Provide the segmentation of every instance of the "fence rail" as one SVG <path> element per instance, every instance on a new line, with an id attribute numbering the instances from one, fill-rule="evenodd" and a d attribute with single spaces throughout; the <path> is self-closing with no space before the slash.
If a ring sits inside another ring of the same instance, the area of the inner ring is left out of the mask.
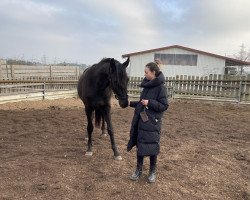
<path id="1" fill-rule="evenodd" d="M 78 96 L 77 95 L 76 86 L 76 81 L 72 82 L 72 80 L 69 84 L 69 82 L 61 83 L 63 82 L 33 83 L 35 82 L 23 84 L 24 80 L 21 84 L 16 84 L 15 80 L 14 84 L 2 85 L 0 85 L 0 104 L 12 102 L 16 102 L 26 100 L 35 100 L 54 99 L 74 97 Z"/>
<path id="2" fill-rule="evenodd" d="M 224 101 L 245 102 L 250 103 L 250 75 L 241 77 L 235 76 L 230 76 L 215 75 L 207 77 L 181 76 L 173 77 L 166 77 L 166 86 L 169 98 L 182 98 L 195 99 L 218 100 Z M 8 102 L 8 98 L 11 101 L 27 100 L 37 98 L 41 99 L 69 97 L 77 96 L 76 88 L 77 88 L 78 77 L 73 76 L 71 77 L 31 77 L 0 80 L 0 103 Z M 141 91 L 140 84 L 143 79 L 142 77 L 131 77 L 128 86 L 128 92 L 130 97 L 139 97 Z"/>
<path id="3" fill-rule="evenodd" d="M 173 98 L 210 98 L 218 99 L 233 100 L 239 102 L 250 102 L 250 75 L 246 76 L 240 76 L 218 75 L 211 75 L 207 77 L 179 76 L 172 78 L 166 78 L 166 85 L 173 88 Z"/>
<path id="4" fill-rule="evenodd" d="M 82 73 L 85 68 L 84 68 L 77 66 L 62 66 L 44 65 L 38 66 L 18 65 L 12 65 L 2 64 L 0 61 L 0 79 L 8 78 L 13 79 L 11 78 L 31 77 L 65 77 L 74 76 L 78 77 Z"/>

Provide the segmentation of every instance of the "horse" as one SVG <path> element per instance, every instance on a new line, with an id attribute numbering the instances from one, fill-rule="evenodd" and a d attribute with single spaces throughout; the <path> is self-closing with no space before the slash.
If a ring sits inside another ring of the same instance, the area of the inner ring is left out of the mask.
<path id="1" fill-rule="evenodd" d="M 85 111 L 87 118 L 87 129 L 88 137 L 87 150 L 85 154 L 87 156 L 93 156 L 92 147 L 92 134 L 94 127 L 92 122 L 95 115 L 95 126 L 100 128 L 100 124 L 102 120 L 102 134 L 105 130 L 105 121 L 107 125 L 107 131 L 110 137 L 111 145 L 114 155 L 115 160 L 121 160 L 122 158 L 116 146 L 111 118 L 111 101 L 112 93 L 114 93 L 117 100 L 118 100 L 120 107 L 125 108 L 128 106 L 127 86 L 129 79 L 126 72 L 126 68 L 129 63 L 129 57 L 123 64 L 113 58 L 104 58 L 98 63 L 93 65 L 85 70 L 79 79 L 77 88 L 78 94 L 83 103 L 85 107 Z"/>

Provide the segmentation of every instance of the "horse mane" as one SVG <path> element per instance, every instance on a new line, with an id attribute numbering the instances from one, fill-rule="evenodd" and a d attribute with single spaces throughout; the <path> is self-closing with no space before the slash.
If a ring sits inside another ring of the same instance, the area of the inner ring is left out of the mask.
<path id="1" fill-rule="evenodd" d="M 106 62 L 110 62 L 111 58 L 104 58 L 97 64 L 105 63 Z"/>

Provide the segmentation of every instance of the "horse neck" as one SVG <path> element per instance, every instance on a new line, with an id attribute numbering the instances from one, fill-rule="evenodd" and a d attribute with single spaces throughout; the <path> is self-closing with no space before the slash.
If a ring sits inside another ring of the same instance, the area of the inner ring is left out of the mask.
<path id="1" fill-rule="evenodd" d="M 99 74 L 99 76 L 96 76 L 97 80 L 96 78 L 96 82 L 102 81 L 102 79 L 104 84 L 107 79 L 108 79 L 109 83 L 105 88 L 107 88 L 107 87 L 111 90 L 110 74 L 110 65 L 108 64 L 104 64 L 106 65 L 97 65 L 95 66 L 96 70 L 95 68 L 97 74 Z M 105 78 L 106 80 L 104 80 Z"/>

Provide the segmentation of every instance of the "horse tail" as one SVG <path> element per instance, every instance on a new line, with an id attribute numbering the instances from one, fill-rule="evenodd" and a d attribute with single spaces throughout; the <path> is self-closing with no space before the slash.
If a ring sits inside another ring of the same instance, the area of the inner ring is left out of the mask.
<path id="1" fill-rule="evenodd" d="M 82 89 L 83 85 L 82 87 L 83 81 L 83 74 L 82 74 L 79 79 L 78 81 L 77 88 L 78 95 L 81 100 L 82 98 Z"/>
<path id="2" fill-rule="evenodd" d="M 100 110 L 95 110 L 95 126 L 99 128 L 100 126 L 101 121 L 103 117 L 102 116 L 102 112 L 101 114 Z"/>

